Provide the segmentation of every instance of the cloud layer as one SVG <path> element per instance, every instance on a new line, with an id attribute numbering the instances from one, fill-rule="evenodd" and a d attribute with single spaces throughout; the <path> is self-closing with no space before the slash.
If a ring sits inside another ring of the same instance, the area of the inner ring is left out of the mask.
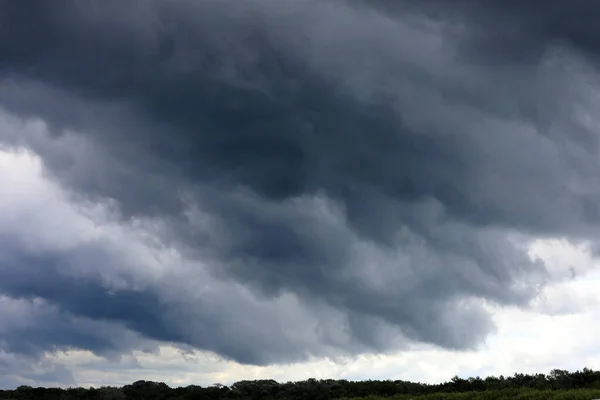
<path id="1" fill-rule="evenodd" d="M 542 261 L 530 258 L 527 247 L 532 238 L 565 237 L 575 242 L 597 240 L 600 190 L 597 127 L 593 115 L 599 104 L 593 23 L 573 19 L 590 14 L 591 2 L 552 2 L 540 16 L 529 5 L 457 2 L 450 11 L 444 1 L 393 2 L 267 0 L 231 1 L 78 1 L 34 2 L 0 2 L 0 266 L 0 293 L 9 300 L 0 309 L 7 323 L 0 328 L 0 348 L 8 354 L 34 358 L 56 350 L 79 349 L 114 358 L 134 350 L 152 351 L 160 343 L 208 351 L 238 362 L 258 365 L 402 350 L 417 342 L 458 350 L 476 348 L 495 328 L 488 305 L 527 307 L 555 276 Z"/>

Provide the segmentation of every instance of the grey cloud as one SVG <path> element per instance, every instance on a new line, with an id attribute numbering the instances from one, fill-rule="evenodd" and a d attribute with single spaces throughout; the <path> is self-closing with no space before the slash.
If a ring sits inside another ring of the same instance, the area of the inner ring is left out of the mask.
<path id="1" fill-rule="evenodd" d="M 58 308 L 56 312 L 30 313 L 30 321 L 24 325 L 4 315 L 1 334 L 5 351 L 32 357 L 51 351 L 78 348 L 87 349 L 108 358 L 137 349 L 150 349 L 158 342 L 174 343 L 178 346 L 204 349 L 246 363 L 265 364 L 295 357 L 306 357 L 310 355 L 348 355 L 350 348 L 368 351 L 376 348 L 374 343 L 357 340 L 344 331 L 347 323 L 344 315 L 326 304 L 318 305 L 319 312 L 315 314 L 309 306 L 301 303 L 292 295 L 284 295 L 274 299 L 259 299 L 239 284 L 220 281 L 209 275 L 203 262 L 182 258 L 174 249 L 164 246 L 153 230 L 152 221 L 135 221 L 116 223 L 114 219 L 93 210 L 94 204 L 78 204 L 67 196 L 61 199 L 49 188 L 41 188 L 38 199 L 19 201 L 20 191 L 14 190 L 15 201 L 2 201 L 3 217 L 0 232 L 1 278 L 0 291 L 11 298 L 34 302 L 41 299 Z M 56 229 L 53 221 L 62 221 L 60 233 L 47 232 L 48 227 Z M 30 177 L 26 186 L 36 186 Z"/>
<path id="2" fill-rule="evenodd" d="M 109 268 L 105 275 L 143 281 L 145 275 L 113 248 L 82 247 L 75 253 L 44 254 L 34 262 L 24 250 L 11 261 L 22 271 L 4 270 L 2 292 L 17 297 L 42 296 L 65 312 L 96 320 L 111 320 L 148 338 L 191 345 L 246 363 L 286 362 L 308 357 L 390 350 L 415 340 L 457 349 L 474 348 L 494 328 L 482 302 L 526 307 L 548 278 L 542 263 L 531 261 L 514 240 L 515 234 L 592 239 L 599 231 L 597 137 L 586 118 L 598 106 L 586 80 L 595 75 L 594 48 L 586 38 L 595 29 L 560 19 L 561 6 L 575 14 L 584 12 L 579 3 L 556 2 L 538 19 L 527 5 L 457 2 L 451 11 L 443 2 L 352 3 L 341 1 L 197 1 L 79 2 L 62 0 L 51 3 L 3 2 L 0 7 L 5 20 L 0 29 L 0 106 L 20 118 L 42 118 L 53 134 L 0 132 L 1 142 L 29 147 L 41 155 L 52 178 L 85 199 L 113 198 L 122 213 L 122 222 L 153 217 L 161 221 L 161 240 L 184 255 L 178 260 L 189 267 L 166 264 L 174 273 L 135 290 L 119 287 L 115 295 L 101 285 L 102 278 L 53 275 L 65 261 L 89 272 L 104 266 L 83 267 L 87 256 L 121 267 Z M 101 345 L 72 337 L 72 345 L 97 350 Z M 195 294 L 192 281 L 205 288 Z M 535 18 L 531 32 L 524 29 Z"/>
<path id="3" fill-rule="evenodd" d="M 576 163 L 572 168 L 591 168 L 581 160 L 583 150 L 565 148 L 563 143 L 547 143 L 525 121 L 508 123 L 505 118 L 515 119 L 515 106 L 540 108 L 539 102 L 548 101 L 540 91 L 540 87 L 559 86 L 566 77 L 551 67 L 510 66 L 507 74 L 453 61 L 452 43 L 439 43 L 444 32 L 427 32 L 376 14 L 364 16 L 360 12 L 326 2 L 311 14 L 311 7 L 284 1 L 280 7 L 262 8 L 269 2 L 252 2 L 249 7 L 261 11 L 266 26 L 256 33 L 261 40 L 253 48 L 247 36 L 260 27 L 249 17 L 231 10 L 229 1 L 219 7 L 213 2 L 197 3 L 230 17 L 227 21 L 242 19 L 226 47 L 217 47 L 218 71 L 234 67 L 238 74 L 250 74 L 251 83 L 259 84 L 263 91 L 237 85 L 228 76 L 215 79 L 215 74 L 204 69 L 204 61 L 219 42 L 204 45 L 202 34 L 213 25 L 182 18 L 178 8 L 165 13 L 165 19 L 178 18 L 182 39 L 167 29 L 163 35 L 170 40 L 180 39 L 181 47 L 193 43 L 197 48 L 185 48 L 184 54 L 191 54 L 189 72 L 143 59 L 145 65 L 156 66 L 151 75 L 139 74 L 140 81 L 128 77 L 136 71 L 137 62 L 107 66 L 106 74 L 96 74 L 87 64 L 95 58 L 79 57 L 73 61 L 68 55 L 36 59 L 31 68 L 38 70 L 41 78 L 69 88 L 83 95 L 84 90 L 108 90 L 96 98 L 110 96 L 137 102 L 151 117 L 175 126 L 169 129 L 169 137 L 162 132 L 136 139 L 134 133 L 126 132 L 128 138 L 161 160 L 179 159 L 176 172 L 192 179 L 242 182 L 267 196 L 285 197 L 326 187 L 329 195 L 344 198 L 352 217 L 359 219 L 360 210 L 354 210 L 377 197 L 438 197 L 452 212 L 480 223 L 519 223 L 544 229 L 563 228 L 561 222 L 540 214 L 535 206 L 541 199 L 554 201 L 548 207 L 575 207 L 574 217 L 590 202 L 585 199 L 565 199 L 566 188 L 558 185 L 546 171 L 560 169 L 562 163 Z M 392 96 L 388 108 L 366 107 L 361 102 L 339 97 L 347 90 L 364 95 L 363 87 L 379 96 Z M 528 190 L 533 173 L 540 183 L 515 202 L 496 198 L 503 193 Z M 87 27 L 88 33 L 63 32 L 66 42 L 61 51 L 78 48 L 69 37 L 92 35 L 98 30 Z M 251 46 L 252 49 L 258 46 L 254 60 L 239 60 L 238 49 Z M 478 129 L 503 131 L 493 144 L 479 134 Z M 289 28 L 280 39 L 276 16 L 278 10 Z M 133 54 L 132 43 L 122 39 L 109 48 L 126 46 L 118 51 Z M 479 154 L 493 153 L 489 168 L 482 168 Z M 548 113 L 565 106 L 565 98 L 547 105 Z M 124 81 L 108 84 L 102 79 L 107 75 L 118 75 Z M 42 19 L 40 24 L 48 29 L 60 21 Z M 522 154 L 507 160 L 507 151 L 522 150 Z M 117 88 L 130 87 L 131 95 L 125 98 Z M 314 16 L 315 28 L 305 33 L 303 30 Z M 121 147 L 120 135 L 108 135 L 118 142 L 111 147 Z M 525 168 L 529 173 L 518 180 L 513 177 Z M 348 191 L 363 193 L 374 187 L 376 193 L 363 196 Z M 524 142 L 520 147 L 510 146 L 520 136 Z M 572 136 L 576 127 L 569 121 L 566 127 Z M 61 23 L 62 31 L 79 27 Z M 536 158 L 528 157 L 529 149 L 541 154 Z M 94 36 L 86 38 L 85 46 L 95 43 Z M 142 206 L 122 201 L 127 209 Z M 395 94 L 380 93 L 386 86 Z M 99 47 L 95 57 L 106 57 Z M 146 134 L 146 127 L 131 129 Z M 330 20 L 326 17 L 336 11 L 336 19 Z M 151 39 L 142 34 L 141 44 Z M 365 144 L 365 130 L 371 131 Z M 212 132 L 228 132 L 226 137 Z M 501 170 L 502 176 L 489 176 Z M 359 28 L 377 25 L 377 29 Z M 453 98 L 452 105 L 443 96 Z M 327 48 L 341 48 L 334 53 Z M 377 152 L 377 162 L 370 155 Z M 494 192 L 492 200 L 485 193 Z M 385 204 L 372 204 L 381 209 Z M 381 219 L 374 224 L 380 229 Z M 472 108 L 481 103 L 483 109 Z"/>
<path id="4" fill-rule="evenodd" d="M 52 386 L 75 385 L 76 383 L 72 371 L 65 367 L 50 360 L 46 359 L 39 360 L 35 358 L 21 357 L 17 357 L 13 354 L 2 352 L 0 355 L 0 372 L 2 375 L 0 378 L 0 387 L 5 388 L 15 388 L 22 385 L 36 385 Z"/>

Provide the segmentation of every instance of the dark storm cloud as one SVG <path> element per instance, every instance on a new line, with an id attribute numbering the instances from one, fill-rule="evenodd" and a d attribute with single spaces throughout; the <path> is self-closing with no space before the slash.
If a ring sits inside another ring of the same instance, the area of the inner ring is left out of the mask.
<path id="1" fill-rule="evenodd" d="M 596 135 L 583 118 L 594 109 L 588 78 L 595 73 L 594 24 L 569 20 L 598 11 L 588 3 L 550 1 L 542 14 L 533 12 L 534 2 L 455 2 L 364 2 L 278 0 L 226 1 L 59 1 L 50 2 L 10 1 L 0 2 L 0 105 L 15 115 L 47 121 L 52 138 L 0 132 L 2 142 L 29 147 L 41 155 L 54 179 L 84 197 L 115 198 L 125 218 L 159 217 L 169 229 L 163 233 L 189 260 L 205 262 L 210 275 L 191 273 L 134 291 L 109 294 L 96 280 L 84 281 L 51 274 L 72 254 L 45 254 L 33 263 L 26 253 L 14 257 L 12 269 L 2 269 L 2 292 L 15 297 L 43 297 L 70 315 L 116 322 L 151 339 L 184 343 L 243 362 L 262 364 L 344 352 L 383 351 L 399 346 L 398 336 L 457 349 L 473 348 L 493 329 L 481 302 L 525 306 L 546 280 L 545 270 L 514 243 L 514 233 L 585 238 L 595 234 L 600 216 Z M 229 292 L 202 297 L 183 291 L 169 310 L 160 303 L 177 287 L 195 281 L 224 286 Z M 258 300 L 277 302 L 291 292 L 303 303 L 296 313 L 282 313 L 283 306 L 245 305 L 237 283 L 251 289 Z M 109 345 L 59 332 L 69 344 L 98 351 Z M 318 325 L 302 339 L 283 325 L 306 326 Z M 304 307 L 328 310 L 309 318 L 300 311 Z M 97 258 L 93 249 L 83 247 L 80 252 Z M 325 323 L 334 315 L 340 326 Z M 46 267 L 49 275 L 32 276 Z M 107 257 L 107 263 L 119 264 L 118 258 Z"/>
<path id="2" fill-rule="evenodd" d="M 5 353 L 0 355 L 0 387 L 5 388 L 16 388 L 20 386 L 34 383 L 38 385 L 48 386 L 77 385 L 72 373 L 65 367 L 47 360 L 40 360 L 33 358 L 22 357 L 18 358 Z"/>
<path id="3" fill-rule="evenodd" d="M 108 289 L 82 279 L 65 277 L 59 274 L 60 268 L 55 264 L 69 262 L 72 256 L 44 254 L 43 260 L 32 257 L 21 259 L 10 258 L 11 272 L 4 272 L 1 287 L 3 293 L 16 298 L 41 298 L 60 305 L 62 310 L 76 316 L 86 317 L 95 320 L 110 320 L 122 322 L 133 330 L 144 332 L 151 331 L 151 335 L 158 340 L 182 340 L 171 334 L 161 319 L 163 307 L 152 293 L 122 290 L 112 295 Z M 39 321 L 48 331 L 34 332 L 18 332 L 18 341 L 13 340 L 8 343 L 9 349 L 17 352 L 34 353 L 56 347 L 70 347 L 72 342 L 98 353 L 109 351 L 120 345 L 113 337 L 101 336 L 92 331 L 85 334 L 71 330 L 70 324 L 62 319 Z M 88 257 L 99 257 L 98 252 L 91 249 L 78 249 Z"/>

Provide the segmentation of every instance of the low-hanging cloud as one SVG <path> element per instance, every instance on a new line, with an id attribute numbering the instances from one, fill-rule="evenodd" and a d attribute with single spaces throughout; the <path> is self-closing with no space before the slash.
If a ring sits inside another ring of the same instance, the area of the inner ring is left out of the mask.
<path id="1" fill-rule="evenodd" d="M 45 304 L 24 333 L 17 320 L 0 329 L 2 350 L 28 357 L 59 349 L 80 348 L 108 356 L 167 342 L 206 350 L 243 363 L 264 364 L 396 350 L 420 341 L 454 349 L 475 348 L 494 328 L 485 303 L 526 307 L 550 278 L 543 264 L 530 258 L 520 238 L 553 236 L 593 240 L 600 222 L 598 143 L 592 112 L 598 105 L 594 45 L 589 41 L 595 25 L 556 22 L 563 11 L 577 15 L 587 12 L 579 2 L 555 2 L 539 17 L 526 6 L 459 2 L 450 11 L 443 2 L 390 2 L 269 0 L 229 1 L 34 1 L 0 1 L 0 142 L 3 146 L 0 205 L 0 292 L 13 302 L 22 299 Z M 47 320 L 55 317 L 64 322 L 52 329 Z"/>

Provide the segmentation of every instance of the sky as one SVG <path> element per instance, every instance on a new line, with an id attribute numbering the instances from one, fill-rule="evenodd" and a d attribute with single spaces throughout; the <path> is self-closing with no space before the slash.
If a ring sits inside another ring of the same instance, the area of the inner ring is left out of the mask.
<path id="1" fill-rule="evenodd" d="M 600 294 L 593 289 L 600 283 L 600 134 L 599 3 L 581 0 L 471 1 L 461 0 L 53 0 L 0 0 L 0 387 L 124 385 L 140 379 L 164 382 L 172 386 L 226 384 L 245 379 L 303 380 L 308 378 L 383 379 L 441 382 L 452 378 L 600 367 Z"/>

